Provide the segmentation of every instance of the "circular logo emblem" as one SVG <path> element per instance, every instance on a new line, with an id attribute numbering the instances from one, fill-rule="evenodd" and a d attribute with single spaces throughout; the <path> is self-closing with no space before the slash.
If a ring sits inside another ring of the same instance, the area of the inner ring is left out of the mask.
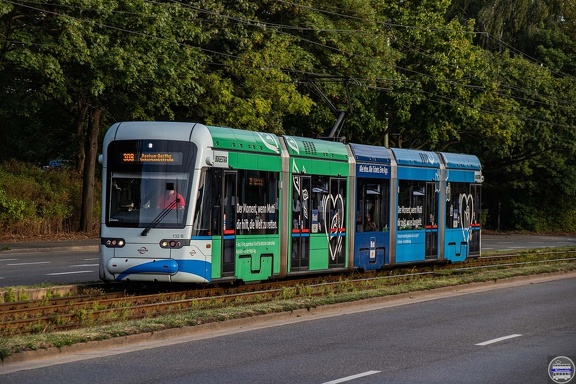
<path id="1" fill-rule="evenodd" d="M 573 379 L 575 371 L 575 365 L 573 361 L 569 358 L 564 356 L 560 356 L 552 359 L 548 367 L 548 372 L 549 376 L 554 383 L 568 383 Z"/>
<path id="2" fill-rule="evenodd" d="M 144 247 L 140 247 L 138 250 L 139 253 L 142 254 L 146 253 L 148 250 L 147 248 L 143 246 Z"/>

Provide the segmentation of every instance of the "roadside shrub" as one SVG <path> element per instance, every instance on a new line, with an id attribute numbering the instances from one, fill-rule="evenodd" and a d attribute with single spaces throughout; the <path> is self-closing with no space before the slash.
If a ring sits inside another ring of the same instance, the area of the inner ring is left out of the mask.
<path id="1" fill-rule="evenodd" d="M 0 189 L 0 220 L 7 223 L 16 223 L 24 220 L 26 217 L 25 211 L 26 205 L 24 201 L 20 199 L 16 198 L 10 198 L 4 190 Z"/>
<path id="2" fill-rule="evenodd" d="M 4 234 L 21 235 L 39 235 L 74 232 L 78 229 L 81 206 L 82 177 L 76 170 L 69 168 L 61 168 L 43 169 L 37 166 L 17 161 L 8 161 L 0 165 L 0 226 Z M 98 198 L 101 186 L 97 184 L 95 194 L 95 219 L 98 219 L 100 203 Z"/>

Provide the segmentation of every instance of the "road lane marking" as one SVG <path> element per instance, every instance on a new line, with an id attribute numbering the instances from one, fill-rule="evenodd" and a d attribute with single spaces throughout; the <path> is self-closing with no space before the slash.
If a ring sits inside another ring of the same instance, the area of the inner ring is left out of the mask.
<path id="1" fill-rule="evenodd" d="M 29 262 L 27 263 L 17 263 L 5 264 L 8 266 L 15 266 L 30 265 L 47 264 L 51 263 L 49 262 Z"/>
<path id="2" fill-rule="evenodd" d="M 324 384 L 336 384 L 341 383 L 363 377 L 371 375 L 382 372 L 380 371 L 368 371 L 366 372 L 346 377 L 323 383 Z"/>
<path id="3" fill-rule="evenodd" d="M 505 336 L 487 341 L 480 343 L 474 345 L 480 346 L 483 346 L 495 343 L 506 340 L 522 336 L 521 334 L 514 334 L 512 335 Z"/>
<path id="4" fill-rule="evenodd" d="M 72 265 L 68 266 L 68 268 L 85 267 L 92 267 L 99 266 L 99 264 L 82 264 L 78 265 Z"/>
<path id="5" fill-rule="evenodd" d="M 96 271 L 71 271 L 73 272 L 69 272 L 51 273 L 45 275 L 47 276 L 51 276 L 64 275 L 73 274 L 88 273 L 92 273 Z"/>
<path id="6" fill-rule="evenodd" d="M 12 258 L 13 259 L 0 259 L 0 261 L 4 261 L 2 262 L 7 261 L 16 261 L 20 259 L 16 259 Z"/>

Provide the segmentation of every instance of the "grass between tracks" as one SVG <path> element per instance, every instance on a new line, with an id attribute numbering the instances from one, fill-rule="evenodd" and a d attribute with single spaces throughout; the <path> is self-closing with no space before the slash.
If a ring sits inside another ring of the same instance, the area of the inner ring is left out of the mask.
<path id="1" fill-rule="evenodd" d="M 145 319 L 120 321 L 107 325 L 88 325 L 84 328 L 68 331 L 39 333 L 27 335 L 16 335 L 0 339 L 0 360 L 21 352 L 64 347 L 79 343 L 105 340 L 117 337 L 155 332 L 173 328 L 179 328 L 240 318 L 252 317 L 265 314 L 315 308 L 320 306 L 399 294 L 474 283 L 495 281 L 514 277 L 572 271 L 576 270 L 576 261 L 563 261 L 552 264 L 532 263 L 519 266 L 468 270 L 464 271 L 453 269 L 437 272 L 440 276 L 431 279 L 415 275 L 408 277 L 401 283 L 392 283 L 390 278 L 367 282 L 365 287 L 347 286 L 345 280 L 336 286 L 326 289 L 322 296 L 313 296 L 309 288 L 301 286 L 285 288 L 282 299 L 249 305 L 206 310 L 199 309 Z M 538 258 L 538 251 L 525 252 L 522 261 L 530 262 Z M 558 254 L 557 258 L 566 257 L 566 254 Z"/>

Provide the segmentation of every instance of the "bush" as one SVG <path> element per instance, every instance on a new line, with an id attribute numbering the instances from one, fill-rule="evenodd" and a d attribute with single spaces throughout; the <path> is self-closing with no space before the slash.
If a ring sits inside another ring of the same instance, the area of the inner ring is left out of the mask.
<path id="1" fill-rule="evenodd" d="M 0 164 L 0 226 L 5 234 L 20 235 L 39 235 L 74 232 L 78 229 L 81 206 L 82 177 L 76 170 L 69 168 L 61 168 L 43 169 L 33 165 L 16 161 L 11 161 Z M 100 203 L 98 198 L 101 184 L 97 184 L 95 194 L 95 218 L 98 219 Z"/>

